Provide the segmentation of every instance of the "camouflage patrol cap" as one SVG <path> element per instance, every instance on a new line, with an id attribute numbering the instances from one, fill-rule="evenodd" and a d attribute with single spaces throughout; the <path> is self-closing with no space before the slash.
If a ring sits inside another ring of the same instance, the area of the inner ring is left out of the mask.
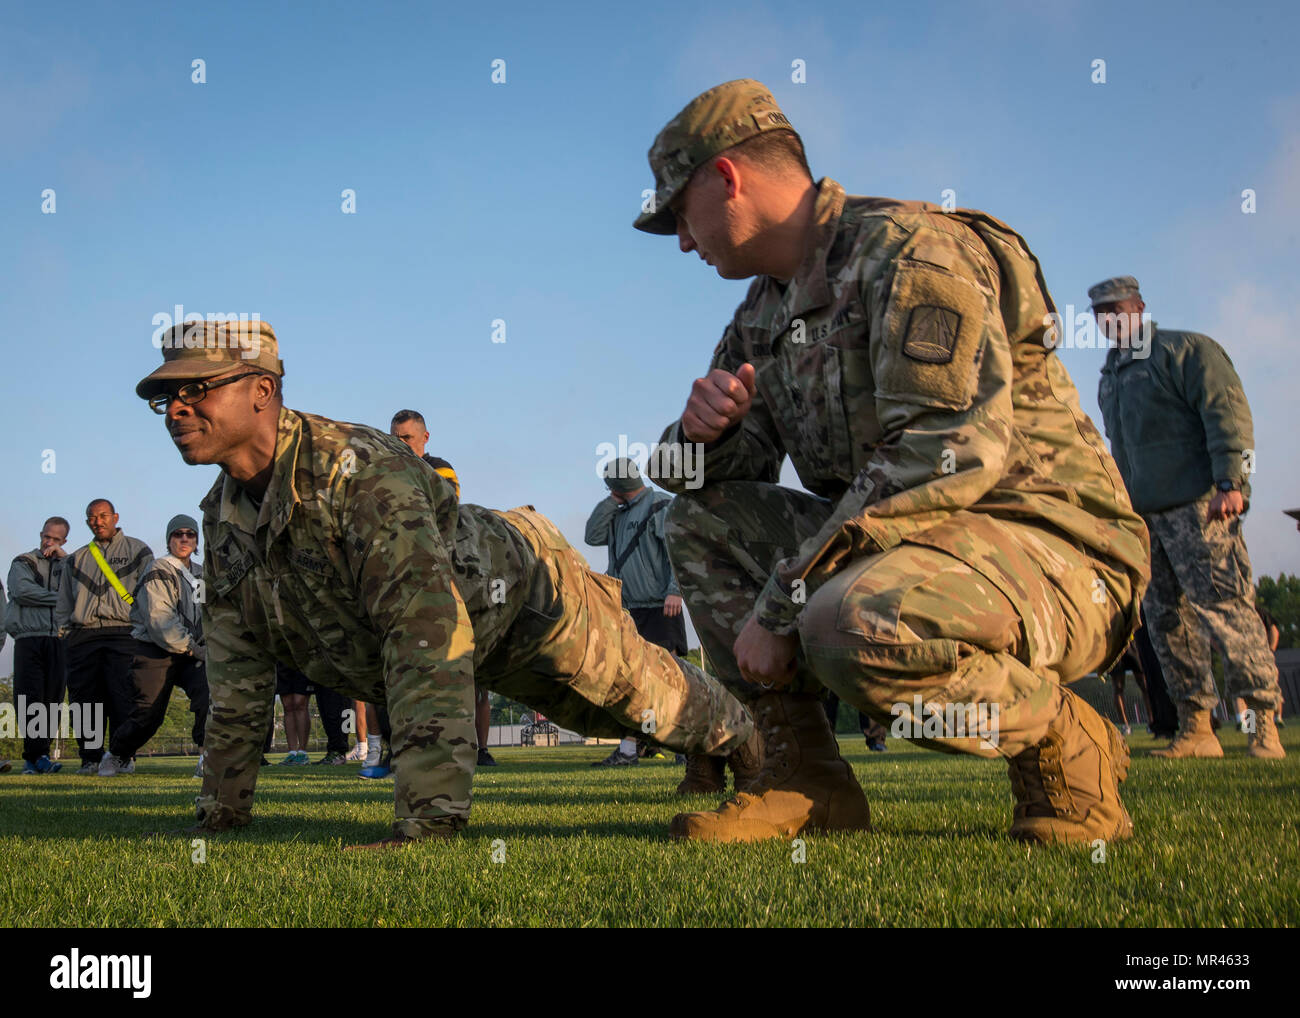
<path id="1" fill-rule="evenodd" d="M 1089 288 L 1088 293 L 1092 308 L 1103 304 L 1114 303 L 1133 297 L 1141 298 L 1137 279 L 1131 276 L 1120 276 L 1107 279 Z"/>
<path id="2" fill-rule="evenodd" d="M 658 134 L 648 154 L 656 186 L 652 211 L 642 213 L 634 223 L 635 228 L 651 234 L 670 235 L 676 232 L 675 217 L 668 207 L 685 187 L 695 170 L 720 153 L 765 131 L 794 129 L 765 85 L 753 79 L 738 79 L 720 85 L 696 97 Z"/>
<path id="3" fill-rule="evenodd" d="M 154 337 L 154 345 L 162 350 L 164 363 L 136 385 L 136 394 L 145 400 L 160 394 L 167 382 L 199 380 L 223 374 L 236 367 L 254 368 L 282 377 L 285 369 L 278 355 L 278 344 L 272 326 L 256 317 L 208 316 L 214 320 L 181 322 Z"/>

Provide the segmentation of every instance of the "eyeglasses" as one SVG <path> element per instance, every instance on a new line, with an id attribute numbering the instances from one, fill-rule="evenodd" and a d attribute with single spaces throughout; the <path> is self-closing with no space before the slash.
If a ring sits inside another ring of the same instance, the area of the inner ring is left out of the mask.
<path id="1" fill-rule="evenodd" d="M 179 387 L 175 395 L 162 394 L 149 398 L 148 405 L 157 414 L 161 415 L 165 414 L 172 399 L 179 399 L 184 405 L 195 405 L 202 401 L 210 390 L 261 374 L 261 372 L 249 371 L 244 373 L 215 381 L 201 381 L 188 383 Z"/>
<path id="2" fill-rule="evenodd" d="M 176 538 L 197 540 L 197 536 L 196 531 L 185 529 L 183 530 L 178 530 L 173 532 L 171 536 Z"/>

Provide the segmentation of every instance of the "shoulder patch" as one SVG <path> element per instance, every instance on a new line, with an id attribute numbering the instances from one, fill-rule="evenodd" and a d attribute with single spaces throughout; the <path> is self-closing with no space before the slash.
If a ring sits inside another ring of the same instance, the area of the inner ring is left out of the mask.
<path id="1" fill-rule="evenodd" d="M 925 405 L 963 410 L 970 406 L 976 386 L 976 365 L 987 311 L 984 294 L 970 280 L 929 263 L 904 259 L 897 266 L 886 309 L 884 345 L 877 359 L 878 394 L 893 399 Z"/>
<path id="2" fill-rule="evenodd" d="M 962 317 L 959 313 L 948 308 L 932 305 L 919 305 L 911 309 L 902 351 L 912 359 L 931 364 L 946 364 L 952 361 Z"/>

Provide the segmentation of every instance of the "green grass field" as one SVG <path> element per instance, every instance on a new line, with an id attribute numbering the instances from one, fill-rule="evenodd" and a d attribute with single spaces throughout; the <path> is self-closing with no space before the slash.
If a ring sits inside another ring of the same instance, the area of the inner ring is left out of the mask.
<path id="1" fill-rule="evenodd" d="M 0 775 L 0 926 L 492 926 L 685 925 L 1230 926 L 1293 926 L 1300 922 L 1300 740 L 1294 727 L 1282 731 L 1290 756 L 1279 763 L 1246 758 L 1243 735 L 1222 731 L 1226 760 L 1164 762 L 1144 755 L 1157 743 L 1145 734 L 1133 736 L 1134 763 L 1124 796 L 1138 828 L 1134 840 L 1110 845 L 1102 863 L 1090 848 L 1031 848 L 1006 839 L 1012 802 L 1004 764 L 927 752 L 892 739 L 886 754 L 869 754 L 858 739 L 842 741 L 871 802 L 875 834 L 807 837 L 803 863 L 786 842 L 725 846 L 672 843 L 665 829 L 680 808 L 712 808 L 717 799 L 673 796 L 682 768 L 660 761 L 612 771 L 587 766 L 608 750 L 595 747 L 496 750 L 501 767 L 478 772 L 472 823 L 459 839 L 384 853 L 341 852 L 341 846 L 383 837 L 391 814 L 391 781 L 361 781 L 356 766 L 264 769 L 252 826 L 207 838 L 205 862 L 192 862 L 191 834 L 170 833 L 192 823 L 193 759 L 141 759 L 137 776 L 113 779 Z"/>

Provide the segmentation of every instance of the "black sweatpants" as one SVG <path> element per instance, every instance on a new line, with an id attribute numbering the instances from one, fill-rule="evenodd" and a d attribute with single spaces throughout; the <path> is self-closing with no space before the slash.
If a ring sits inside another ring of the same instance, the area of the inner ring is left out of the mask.
<path id="1" fill-rule="evenodd" d="M 63 642 L 55 636 L 31 636 L 16 639 L 14 649 L 14 697 L 16 706 L 19 696 L 24 697 L 27 704 L 42 703 L 46 705 L 47 724 L 54 725 L 60 717 L 59 710 L 63 702 L 66 684 L 65 659 Z M 51 738 L 56 734 L 47 728 L 46 736 L 41 738 L 24 737 L 22 757 L 25 761 L 33 763 L 49 753 Z"/>
<path id="2" fill-rule="evenodd" d="M 70 635 L 65 642 L 68 699 L 70 704 L 79 706 L 83 721 L 78 732 L 79 751 L 83 765 L 100 762 L 106 743 L 120 724 L 133 711 L 135 695 L 131 674 L 137 643 L 127 630 L 104 634 L 83 630 Z M 94 739 L 87 739 L 88 727 L 85 722 L 97 708 L 101 726 Z M 105 715 L 107 732 L 103 730 Z"/>
<path id="3" fill-rule="evenodd" d="M 648 607 L 627 609 L 633 620 L 639 635 L 647 641 L 662 647 L 679 656 L 687 654 L 687 636 L 684 611 L 675 616 L 666 616 L 661 605 Z"/>
<path id="4" fill-rule="evenodd" d="M 347 709 L 352 708 L 353 702 L 350 697 L 321 685 L 316 685 L 317 704 L 321 720 L 327 739 L 327 752 L 347 753 L 350 747 L 347 734 L 343 729 L 343 712 Z"/>
<path id="5" fill-rule="evenodd" d="M 187 694 L 194 717 L 191 732 L 194 742 L 202 747 L 209 703 L 208 689 L 204 663 L 192 655 L 170 653 L 152 643 L 136 641 L 137 651 L 133 658 L 131 675 L 134 689 L 131 713 L 114 731 L 110 744 L 110 751 L 121 760 L 129 759 L 153 737 L 164 722 L 173 689 L 179 687 Z"/>
<path id="6" fill-rule="evenodd" d="M 1147 627 L 1144 623 L 1137 631 L 1134 639 L 1145 680 L 1145 686 L 1152 713 L 1151 726 L 1153 733 L 1160 737 L 1174 738 L 1178 725 L 1177 710 L 1168 692 L 1160 662 L 1150 638 Z"/>

